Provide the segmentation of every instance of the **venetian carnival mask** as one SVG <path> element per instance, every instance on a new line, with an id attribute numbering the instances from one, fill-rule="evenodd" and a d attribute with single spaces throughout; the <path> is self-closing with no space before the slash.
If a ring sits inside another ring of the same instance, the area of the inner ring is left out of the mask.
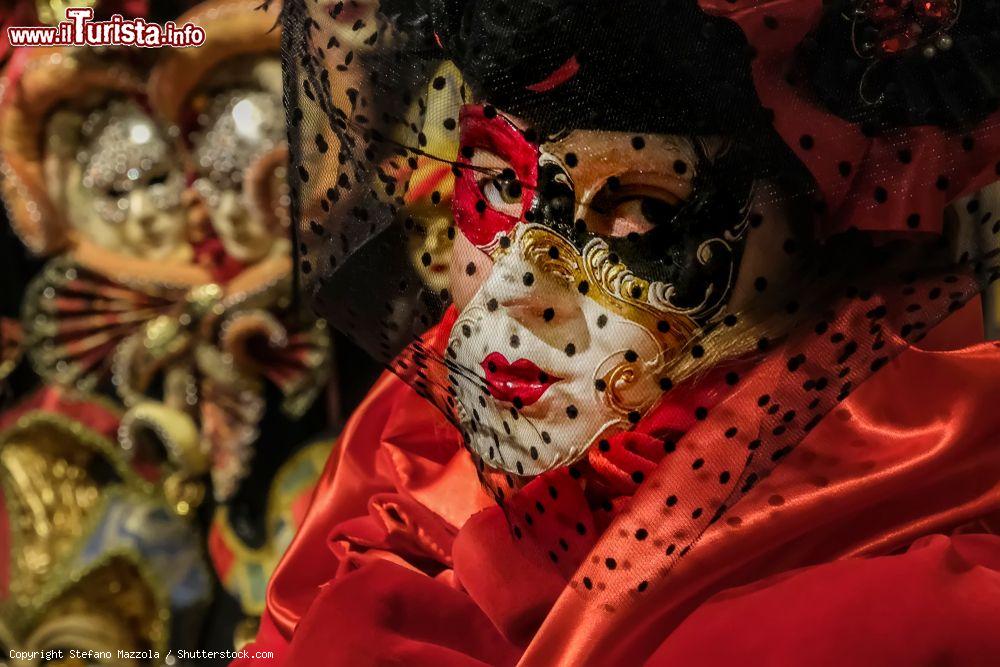
<path id="1" fill-rule="evenodd" d="M 192 252 L 186 237 L 186 219 L 182 206 L 183 176 L 170 142 L 150 116 L 134 100 L 118 99 L 90 114 L 83 123 L 81 131 L 82 145 L 76 157 L 81 176 L 81 187 L 75 198 L 71 192 L 67 198 L 70 204 L 68 212 L 72 225 L 92 241 L 109 249 L 152 260 L 187 260 Z"/>
<path id="2" fill-rule="evenodd" d="M 463 108 L 460 162 L 467 165 L 455 189 L 455 221 L 464 238 L 493 259 L 492 272 L 460 314 L 450 337 L 448 353 L 461 366 L 482 369 L 486 390 L 478 382 L 456 382 L 461 420 L 471 434 L 471 446 L 490 466 L 521 475 L 531 475 L 576 461 L 595 441 L 635 424 L 663 392 L 663 372 L 700 327 L 721 315 L 734 285 L 748 227 L 753 182 L 726 172 L 726 143 L 673 136 L 582 130 L 551 138 L 530 137 L 513 119 L 490 107 L 470 106 Z"/>
<path id="3" fill-rule="evenodd" d="M 417 221 L 409 238 L 409 250 L 412 263 L 422 282 L 437 293 L 448 287 L 449 281 L 452 241 L 454 233 L 451 217 L 445 212 L 430 211 Z"/>
<path id="4" fill-rule="evenodd" d="M 191 137 L 197 176 L 194 186 L 207 206 L 212 226 L 229 255 L 243 262 L 256 262 L 270 252 L 281 235 L 280 230 L 274 229 L 273 212 L 261 210 L 252 200 L 245 185 L 256 162 L 279 146 L 284 138 L 284 114 L 278 90 L 280 86 L 280 67 L 277 61 L 268 59 L 258 62 L 253 69 L 257 78 L 270 83 L 270 87 L 239 87 L 225 88 L 204 98 L 205 104 L 197 119 L 198 128 Z"/>
<path id="5" fill-rule="evenodd" d="M 739 358 L 755 349 L 749 335 L 702 349 L 701 336 L 733 329 L 733 313 L 771 307 L 767 284 L 782 285 L 802 239 L 783 191 L 797 191 L 788 158 L 756 96 L 740 35 L 730 25 L 714 20 L 711 34 L 696 28 L 706 19 L 687 3 L 673 14 L 679 44 L 656 48 L 702 53 L 708 66 L 697 71 L 680 62 L 651 72 L 621 58 L 615 42 L 573 29 L 551 54 L 531 38 L 546 30 L 569 30 L 545 2 L 529 4 L 522 15 L 484 1 L 482 11 L 420 10 L 384 1 L 379 7 L 386 37 L 364 55 L 344 55 L 333 39 L 322 56 L 304 58 L 299 72 L 304 118 L 291 156 L 301 203 L 301 270 L 325 314 L 351 331 L 370 332 L 368 346 L 454 422 L 486 478 L 488 469 L 526 478 L 576 462 L 606 439 L 634 428 L 674 384 L 713 360 Z M 429 192 L 420 176 L 433 167 L 455 181 L 451 204 L 454 242 L 448 281 L 418 285 L 390 267 L 401 240 L 431 268 L 435 258 L 406 233 L 423 222 L 413 211 L 412 192 Z M 333 83 L 331 62 L 365 82 L 341 94 Z M 719 85 L 731 89 L 733 105 L 718 108 L 698 88 Z M 618 35 L 636 30 L 632 20 L 612 17 L 603 23 Z M 460 134 L 458 145 L 435 145 L 433 133 L 443 129 Z M 452 99 L 435 99 L 435 92 L 449 89 L 448 71 L 463 82 Z M 431 329 L 435 347 L 422 336 L 452 306 L 440 330 Z M 644 91 L 657 91 L 655 103 L 643 98 Z M 628 80 L 627 91 L 611 84 Z"/>

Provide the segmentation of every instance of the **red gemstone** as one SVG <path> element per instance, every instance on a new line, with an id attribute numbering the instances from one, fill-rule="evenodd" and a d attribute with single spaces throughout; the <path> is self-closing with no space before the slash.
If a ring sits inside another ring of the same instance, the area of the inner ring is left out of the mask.
<path id="1" fill-rule="evenodd" d="M 941 24 L 947 24 L 952 22 L 956 15 L 957 6 L 954 0 L 918 0 L 914 4 L 914 10 L 917 17 L 923 21 L 932 21 Z"/>
<path id="2" fill-rule="evenodd" d="M 882 31 L 879 46 L 879 47 L 884 54 L 897 54 L 915 47 L 918 45 L 920 37 L 923 31 L 920 25 L 916 23 L 903 24 L 899 23 L 890 26 Z"/>
<path id="3" fill-rule="evenodd" d="M 911 5 L 912 0 L 870 0 L 866 13 L 869 19 L 875 23 L 882 24 L 898 21 L 903 18 L 904 14 Z"/>

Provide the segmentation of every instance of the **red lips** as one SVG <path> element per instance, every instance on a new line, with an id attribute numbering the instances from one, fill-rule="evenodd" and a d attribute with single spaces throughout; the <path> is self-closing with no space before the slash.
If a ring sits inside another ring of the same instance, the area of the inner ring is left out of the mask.
<path id="1" fill-rule="evenodd" d="M 490 393 L 496 400 L 514 404 L 519 407 L 530 405 L 538 401 L 548 388 L 562 379 L 546 373 L 528 359 L 520 359 L 512 363 L 507 360 L 504 355 L 498 352 L 493 352 L 482 361 L 481 366 L 485 372 Z"/>

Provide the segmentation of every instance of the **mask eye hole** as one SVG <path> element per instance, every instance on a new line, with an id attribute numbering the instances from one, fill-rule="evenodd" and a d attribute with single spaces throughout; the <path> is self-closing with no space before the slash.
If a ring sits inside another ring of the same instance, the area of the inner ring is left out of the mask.
<path id="1" fill-rule="evenodd" d="M 524 189 L 512 165 L 505 159 L 486 149 L 476 148 L 469 163 L 475 172 L 475 179 L 481 200 L 491 209 L 505 216 L 519 218 L 523 210 L 524 196 Z"/>
<path id="2" fill-rule="evenodd" d="M 484 200 L 489 207 L 504 215 L 511 216 L 519 216 L 523 208 L 523 188 L 512 168 L 506 167 L 498 174 L 484 171 L 477 180 L 479 188 Z"/>
<path id="3" fill-rule="evenodd" d="M 587 205 L 586 221 L 589 230 L 607 237 L 624 237 L 636 234 L 643 235 L 674 220 L 684 203 L 684 199 L 669 187 L 669 183 L 652 180 L 625 182 L 617 178 L 611 178 L 604 184 Z"/>
<path id="4" fill-rule="evenodd" d="M 128 191 L 126 189 L 114 186 L 109 186 L 106 191 L 109 198 L 118 199 L 126 197 L 128 195 Z"/>
<path id="5" fill-rule="evenodd" d="M 456 227 L 478 248 L 488 250 L 498 243 L 501 236 L 512 232 L 526 212 L 536 186 L 539 154 L 537 146 L 529 141 L 511 120 L 487 108 L 467 105 L 462 110 L 460 120 L 462 126 L 455 189 L 452 206 Z"/>

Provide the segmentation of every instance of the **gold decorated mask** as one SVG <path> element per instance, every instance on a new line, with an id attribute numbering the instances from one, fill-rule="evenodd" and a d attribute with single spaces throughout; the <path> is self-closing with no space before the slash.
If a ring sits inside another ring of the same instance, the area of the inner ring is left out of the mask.
<path id="1" fill-rule="evenodd" d="M 515 120 L 485 106 L 463 107 L 460 163 L 465 164 L 455 188 L 454 210 L 463 245 L 472 245 L 492 261 L 472 298 L 463 307 L 449 337 L 448 355 L 461 367 L 480 370 L 487 389 L 452 373 L 458 414 L 474 450 L 487 466 L 527 477 L 576 462 L 594 444 L 639 422 L 669 386 L 668 367 L 687 350 L 697 331 L 721 321 L 733 290 L 747 235 L 754 183 L 743 177 L 726 178 L 727 191 L 715 188 L 727 148 L 724 141 L 676 136 L 581 130 L 543 138 L 524 130 Z"/>

